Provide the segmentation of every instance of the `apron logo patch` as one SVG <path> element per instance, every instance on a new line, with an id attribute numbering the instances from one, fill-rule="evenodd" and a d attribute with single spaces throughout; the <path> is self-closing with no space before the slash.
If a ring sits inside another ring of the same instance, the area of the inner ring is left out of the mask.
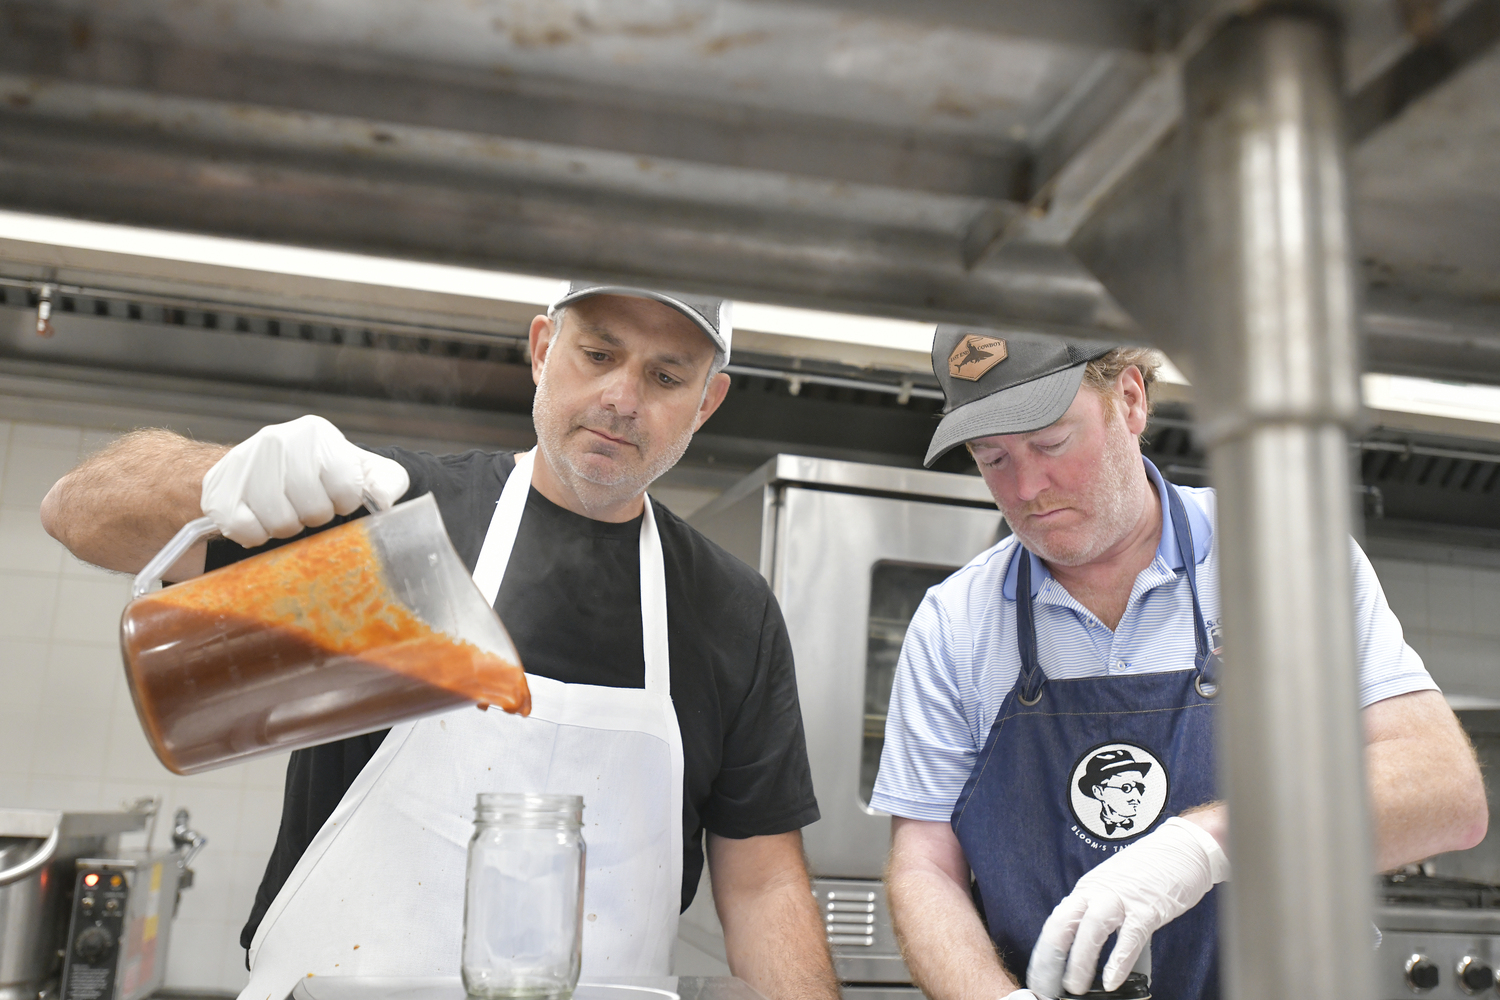
<path id="1" fill-rule="evenodd" d="M 1137 744 L 1118 742 L 1095 746 L 1081 755 L 1071 772 L 1068 792 L 1071 809 L 1079 826 L 1102 841 L 1120 841 L 1145 833 L 1163 812 L 1169 792 L 1169 778 L 1163 765 L 1155 755 Z"/>

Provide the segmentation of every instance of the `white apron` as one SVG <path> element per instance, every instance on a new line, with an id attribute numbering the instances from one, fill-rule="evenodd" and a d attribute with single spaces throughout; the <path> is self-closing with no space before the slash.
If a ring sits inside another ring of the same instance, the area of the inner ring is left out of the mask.
<path id="1" fill-rule="evenodd" d="M 307 975 L 458 976 L 460 963 L 467 849 L 477 792 L 541 792 L 583 795 L 587 849 L 582 974 L 589 977 L 664 976 L 671 972 L 681 892 L 683 752 L 670 692 L 664 564 L 651 502 L 647 497 L 639 539 L 645 674 L 644 690 L 570 684 L 528 674 L 533 710 L 528 718 L 467 707 L 393 727 L 294 868 L 260 924 L 250 950 L 251 978 L 239 1000 L 282 1000 Z M 527 500 L 535 457 L 520 454 L 496 507 L 473 575 L 491 605 L 497 596 Z"/>

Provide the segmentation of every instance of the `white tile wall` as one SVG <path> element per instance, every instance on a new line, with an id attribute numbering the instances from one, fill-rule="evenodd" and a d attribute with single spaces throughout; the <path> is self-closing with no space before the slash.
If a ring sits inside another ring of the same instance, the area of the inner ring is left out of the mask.
<path id="1" fill-rule="evenodd" d="M 1389 603 L 1404 626 L 1407 642 L 1420 654 L 1433 677 L 1447 694 L 1500 700 L 1500 569 L 1375 558 L 1373 562 Z"/>
<path id="2" fill-rule="evenodd" d="M 40 501 L 52 484 L 81 459 L 114 439 L 111 433 L 85 428 L 0 422 L 0 805 L 73 809 L 113 809 L 147 794 L 163 799 L 155 846 L 166 846 L 174 810 L 184 806 L 210 842 L 194 863 L 197 883 L 185 893 L 171 941 L 167 985 L 186 989 L 213 988 L 238 991 L 247 979 L 238 938 L 272 845 L 279 820 L 284 756 L 187 778 L 173 775 L 156 760 L 143 737 L 123 677 L 117 639 L 118 620 L 129 593 L 129 579 L 81 563 L 45 534 L 38 519 Z"/>

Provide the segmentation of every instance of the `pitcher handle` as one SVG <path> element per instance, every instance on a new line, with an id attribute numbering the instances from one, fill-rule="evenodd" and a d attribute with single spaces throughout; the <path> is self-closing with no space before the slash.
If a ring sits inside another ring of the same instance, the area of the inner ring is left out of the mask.
<path id="1" fill-rule="evenodd" d="M 205 516 L 186 523 L 176 534 L 143 568 L 135 578 L 132 589 L 132 599 L 137 599 L 154 588 L 160 581 L 163 574 L 195 544 L 218 531 L 214 518 Z"/>
<path id="2" fill-rule="evenodd" d="M 214 534 L 218 529 L 213 517 L 205 516 L 186 523 L 177 533 L 143 568 L 134 579 L 132 590 L 132 599 L 137 599 L 155 587 L 160 581 L 163 574 L 196 543 Z M 390 505 L 378 501 L 366 490 L 361 496 L 365 506 L 371 513 L 381 513 L 390 509 Z"/>

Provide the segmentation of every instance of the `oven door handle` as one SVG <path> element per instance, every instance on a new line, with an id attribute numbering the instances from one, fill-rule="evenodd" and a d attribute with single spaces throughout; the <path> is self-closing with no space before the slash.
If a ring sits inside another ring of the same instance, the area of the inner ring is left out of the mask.
<path id="1" fill-rule="evenodd" d="M 55 853 L 60 837 L 60 825 L 53 829 L 38 851 L 24 861 L 8 869 L 0 870 L 0 886 L 4 886 L 28 877 L 51 861 Z"/>

